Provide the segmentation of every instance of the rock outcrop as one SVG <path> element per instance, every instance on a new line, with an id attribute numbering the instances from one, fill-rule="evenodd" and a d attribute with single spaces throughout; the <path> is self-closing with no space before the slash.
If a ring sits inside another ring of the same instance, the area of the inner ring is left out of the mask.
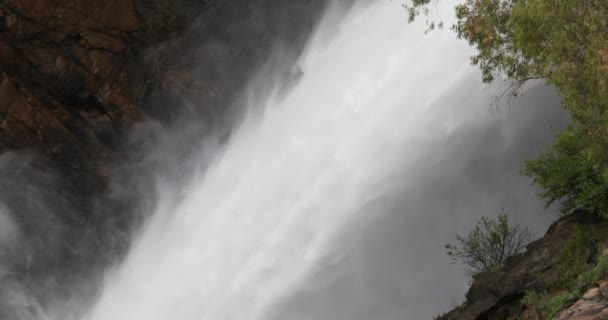
<path id="1" fill-rule="evenodd" d="M 453 320 L 458 319 L 467 320 L 486 319 L 490 320 L 511 319 L 547 320 L 536 307 L 529 307 L 524 304 L 523 298 L 527 293 L 532 292 L 554 296 L 567 292 L 560 288 L 564 268 L 564 249 L 580 230 L 600 236 L 585 254 L 566 258 L 582 265 L 587 264 L 591 269 L 596 260 L 607 255 L 608 240 L 605 236 L 608 232 L 608 223 L 584 212 L 576 212 L 560 219 L 551 226 L 543 237 L 529 244 L 525 253 L 509 259 L 500 271 L 480 273 L 474 277 L 470 288 L 466 295 L 466 302 L 461 306 L 437 318 L 441 320 Z M 581 295 L 580 299 L 566 303 L 563 310 L 556 315 L 554 319 L 569 320 L 608 319 L 608 280 L 598 282 Z M 596 255 L 592 257 L 587 254 Z"/>
<path id="2" fill-rule="evenodd" d="M 595 286 L 587 290 L 580 300 L 577 301 L 569 307 L 558 314 L 557 319 L 560 320 L 608 320 L 608 292 L 605 290 L 608 285 L 608 279 L 600 282 Z M 604 288 L 604 290 L 600 290 L 600 288 Z"/>
<path id="3" fill-rule="evenodd" d="M 110 162 L 125 156 L 118 151 L 121 139 L 133 124 L 149 118 L 148 97 L 159 88 L 153 85 L 154 79 L 161 77 L 145 58 L 146 51 L 170 37 L 178 37 L 197 16 L 212 12 L 210 3 L 189 1 L 119 0 L 89 1 L 85 0 L 7 0 L 0 3 L 0 151 L 30 149 L 41 151 L 61 164 L 73 182 L 75 189 L 80 191 L 94 189 L 108 179 Z"/>
<path id="4" fill-rule="evenodd" d="M 135 192 L 131 181 L 124 182 L 118 191 L 108 188 L 118 180 L 130 180 L 140 159 L 142 141 L 135 141 L 130 137 L 133 129 L 154 122 L 153 131 L 170 130 L 179 117 L 186 117 L 196 130 L 175 144 L 178 152 L 166 152 L 177 161 L 185 158 L 206 128 L 219 123 L 224 126 L 231 106 L 248 80 L 279 43 L 295 58 L 322 10 L 326 0 L 98 0 L 0 0 L 0 174 L 0 218 L 8 214 L 21 232 L 19 244 L 7 251 L 0 245 L 0 295 L 15 296 L 14 288 L 23 288 L 22 296 L 31 296 L 42 303 L 63 298 L 67 286 L 96 278 L 104 267 L 119 260 L 129 244 L 130 232 L 138 226 L 134 208 L 140 200 L 139 195 L 153 192 L 149 190 Z M 0 319 L 12 319 L 13 306 L 2 305 L 6 299 L 0 299 Z"/>
<path id="5" fill-rule="evenodd" d="M 296 54 L 326 1 L 318 0 L 294 1 L 260 0 L 253 1 L 125 0 L 7 0 L 0 3 L 0 151 L 32 149 L 42 152 L 62 165 L 77 191 L 94 190 L 108 180 L 110 164 L 128 158 L 128 150 L 120 148 L 125 134 L 136 123 L 151 119 L 167 124 L 185 111 L 217 121 L 227 110 L 257 66 L 266 59 L 278 43 Z M 289 28 L 283 25 L 289 20 Z"/>
<path id="6" fill-rule="evenodd" d="M 136 101 L 142 96 L 129 82 L 128 69 L 134 54 L 133 42 L 139 42 L 137 34 L 142 28 L 133 2 L 116 0 L 104 1 L 36 1 L 6 0 L 0 7 L 0 115 L 0 148 L 15 150 L 27 148 L 40 150 L 72 171 L 79 187 L 92 188 L 93 184 L 88 179 L 107 176 L 105 167 L 113 157 L 113 145 L 121 131 L 144 116 Z"/>

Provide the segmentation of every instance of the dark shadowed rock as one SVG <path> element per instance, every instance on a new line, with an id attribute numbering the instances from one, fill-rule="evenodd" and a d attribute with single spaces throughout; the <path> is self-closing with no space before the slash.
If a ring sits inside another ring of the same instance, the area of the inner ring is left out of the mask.
<path id="1" fill-rule="evenodd" d="M 223 116 L 260 63 L 264 62 L 279 42 L 296 57 L 325 4 L 322 0 L 289 1 L 267 0 L 246 1 L 138 0 L 69 1 L 31 0 L 8 0 L 0 3 L 0 129 L 0 151 L 33 148 L 41 151 L 61 163 L 80 191 L 93 191 L 108 180 L 104 173 L 109 165 L 129 158 L 129 150 L 120 147 L 127 132 L 138 122 L 154 119 L 169 125 L 180 115 L 210 119 L 200 123 L 202 127 L 222 122 Z"/>
<path id="2" fill-rule="evenodd" d="M 496 301 L 514 296 L 520 296 L 526 291 L 542 291 L 544 288 L 544 284 L 534 277 L 517 277 L 507 272 L 482 272 L 474 277 L 474 281 L 466 295 L 467 300 L 471 302 L 476 302 L 493 296 Z"/>
<path id="3" fill-rule="evenodd" d="M 572 238 L 573 233 L 580 228 L 587 231 L 598 230 L 604 233 L 608 228 L 608 222 L 600 220 L 595 216 L 582 211 L 577 211 L 554 222 L 543 237 L 529 244 L 526 252 L 508 259 L 504 267 L 499 272 L 483 272 L 475 276 L 471 286 L 466 295 L 467 301 L 461 306 L 447 313 L 439 318 L 444 320 L 463 319 L 541 319 L 538 310 L 526 309 L 521 300 L 527 291 L 543 292 L 555 286 L 560 279 L 561 265 L 560 255 L 566 241 Z M 588 297 L 598 297 L 588 300 L 584 298 L 560 314 L 559 319 L 603 319 L 604 313 L 608 314 L 606 307 L 607 299 L 600 294 L 606 285 L 601 282 L 592 292 L 588 291 Z M 586 258 L 579 262 L 586 263 Z"/>
<path id="4" fill-rule="evenodd" d="M 290 50 L 290 58 L 297 55 L 327 1 L 321 0 L 98 0 L 0 0 L 0 170 L 3 174 L 0 186 L 0 202 L 24 232 L 18 251 L 12 252 L 10 268 L 15 274 L 8 287 L 22 288 L 2 291 L 3 283 L 0 278 L 0 295 L 21 290 L 24 296 L 31 297 L 27 290 L 35 291 L 35 299 L 44 303 L 70 294 L 65 287 L 92 281 L 102 268 L 120 259 L 129 245 L 130 234 L 140 221 L 137 211 L 141 199 L 153 195 L 153 184 L 137 175 L 143 147 L 153 144 L 162 130 L 170 131 L 180 117 L 186 117 L 197 126 L 188 132 L 187 138 L 172 146 L 170 156 L 181 162 L 192 152 L 202 133 L 212 126 L 225 126 L 227 112 L 249 79 L 280 42 Z M 0 306 L 0 318 L 10 320 L 16 306 Z M 142 127 L 153 128 L 153 134 L 130 136 Z"/>

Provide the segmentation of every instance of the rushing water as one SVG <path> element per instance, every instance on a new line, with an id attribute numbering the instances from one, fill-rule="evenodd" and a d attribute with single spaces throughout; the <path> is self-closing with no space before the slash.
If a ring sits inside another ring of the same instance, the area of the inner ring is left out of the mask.
<path id="1" fill-rule="evenodd" d="M 123 263 L 108 275 L 104 290 L 89 315 L 88 320 L 195 320 L 261 320 L 270 319 L 355 320 L 414 319 L 428 311 L 428 300 L 423 313 L 403 308 L 418 308 L 401 301 L 422 301 L 432 298 L 427 288 L 417 287 L 418 282 L 400 278 L 419 277 L 420 273 L 411 273 L 404 263 L 400 274 L 392 267 L 373 269 L 388 248 L 365 245 L 364 231 L 350 236 L 346 229 L 368 223 L 372 225 L 392 209 L 380 204 L 398 199 L 414 199 L 418 187 L 446 198 L 451 189 L 434 189 L 420 183 L 420 177 L 442 175 L 448 178 L 461 170 L 468 170 L 466 159 L 454 155 L 454 172 L 441 166 L 462 148 L 479 152 L 462 140 L 449 140 L 450 136 L 467 128 L 473 130 L 494 126 L 504 131 L 496 122 L 509 116 L 491 114 L 487 107 L 494 91 L 480 83 L 477 72 L 467 63 L 471 50 L 449 32 L 435 32 L 425 36 L 423 23 L 408 25 L 399 1 L 381 1 L 357 6 L 337 22 L 330 13 L 311 38 L 307 49 L 298 62 L 299 77 L 287 91 L 252 98 L 249 113 L 207 170 L 193 173 L 191 182 L 186 186 L 167 188 L 164 192 L 182 193 L 183 199 L 176 203 L 161 199 L 155 213 Z M 475 207 L 478 211 L 495 208 L 505 203 L 493 199 L 490 191 L 477 180 L 480 200 L 451 203 L 452 208 Z M 415 228 L 425 228 L 426 210 L 406 212 L 404 218 L 413 235 Z M 507 176 L 501 181 L 513 189 L 527 189 L 526 182 L 501 166 Z M 447 229 L 462 227 L 453 216 L 446 216 L 447 226 L 424 232 L 429 241 Z M 442 247 L 430 248 L 409 238 L 401 245 L 415 250 L 430 249 L 435 257 Z M 418 259 L 412 252 L 399 248 L 389 254 L 409 261 Z M 364 261 L 345 248 L 350 241 L 366 253 Z M 451 296 L 462 291 L 464 277 L 448 288 Z M 445 307 L 447 297 L 442 295 L 435 312 Z M 385 224 L 376 231 L 376 238 L 388 232 Z M 442 212 L 436 212 L 427 219 L 435 223 Z M 375 283 L 368 275 L 375 273 L 383 274 Z M 507 140 L 520 139 L 509 131 Z M 518 201 L 519 190 L 510 195 Z M 452 12 L 449 5 L 438 10 Z M 463 188 L 469 188 L 472 182 L 463 182 Z M 428 285 L 443 285 L 440 280 Z M 428 266 L 438 272 L 444 269 Z"/>

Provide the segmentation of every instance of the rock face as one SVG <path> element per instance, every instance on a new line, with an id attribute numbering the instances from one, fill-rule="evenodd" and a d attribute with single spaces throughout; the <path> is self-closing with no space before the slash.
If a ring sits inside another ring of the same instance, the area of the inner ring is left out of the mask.
<path id="1" fill-rule="evenodd" d="M 194 129 L 189 137 L 180 140 L 167 156 L 181 161 L 208 127 L 224 125 L 231 112 L 230 108 L 249 79 L 277 46 L 288 49 L 287 62 L 274 68 L 282 69 L 297 55 L 327 1 L 317 0 L 5 0 L 0 2 L 0 177 L 0 218 L 9 217 L 21 232 L 18 244 L 8 248 L 0 244 L 0 319 L 15 319 L 25 311 L 5 303 L 22 287 L 21 296 L 31 296 L 43 305 L 48 301 L 62 299 L 66 286 L 96 278 L 105 265 L 117 262 L 128 247 L 131 229 L 136 228 L 134 213 L 141 194 L 154 194 L 150 183 L 144 191 L 135 190 L 130 180 L 141 158 L 138 150 L 143 143 L 130 138 L 133 129 L 153 122 L 155 130 L 171 130 L 181 118 L 188 118 Z M 118 180 L 125 180 L 118 191 L 108 188 Z"/>
<path id="2" fill-rule="evenodd" d="M 606 295 L 600 291 L 599 287 L 591 287 L 583 296 L 583 297 L 568 308 L 559 313 L 557 319 L 560 320 L 608 320 L 608 295 Z M 608 281 L 603 281 L 598 284 L 604 287 L 608 284 Z"/>
<path id="3" fill-rule="evenodd" d="M 163 11 L 157 11 L 146 1 L 120 0 L 0 0 L 0 176 L 0 218 L 4 219 L 0 231 L 5 232 L 5 220 L 14 223 L 18 239 L 10 244 L 0 243 L 0 319 L 22 319 L 29 311 L 22 308 L 78 296 L 68 290 L 88 281 L 101 267 L 117 259 L 128 247 L 129 209 L 138 200 L 132 198 L 100 204 L 99 199 L 107 199 L 106 191 L 112 166 L 130 161 L 130 152 L 125 147 L 125 135 L 135 123 L 151 119 L 145 104 L 147 82 L 135 69 L 143 68 L 142 57 L 147 48 L 159 44 L 147 38 L 150 33 L 162 31 L 166 34 L 183 31 L 194 18 L 179 16 L 173 8 L 179 8 L 185 1 L 175 1 Z M 142 18 L 142 14 L 151 10 L 156 13 Z M 196 7 L 199 13 L 206 8 Z"/>
<path id="4" fill-rule="evenodd" d="M 79 187 L 91 188 L 90 178 L 103 178 L 106 173 L 104 168 L 113 157 L 113 145 L 119 133 L 136 121 L 143 119 L 144 115 L 137 103 L 142 94 L 129 84 L 128 69 L 135 50 L 131 44 L 140 42 L 137 36 L 142 28 L 133 1 L 112 0 L 108 1 L 80 1 L 6 0 L 0 6 L 0 148 L 15 150 L 29 148 L 40 150 L 60 163 L 73 172 L 74 181 L 79 181 Z"/>
<path id="5" fill-rule="evenodd" d="M 246 1 L 190 0 L 56 0 L 8 0 L 0 2 L 0 151 L 30 149 L 41 151 L 63 166 L 79 191 L 93 189 L 108 179 L 108 165 L 129 156 L 119 149 L 125 134 L 134 123 L 153 119 L 167 124 L 186 109 L 200 116 L 220 118 L 259 63 L 267 58 L 275 45 L 280 42 L 296 54 L 325 3 L 321 0 L 289 1 L 267 0 Z"/>
<path id="6" fill-rule="evenodd" d="M 577 229 L 590 232 L 595 231 L 605 235 L 608 230 L 608 222 L 599 220 L 593 216 L 582 212 L 576 212 L 559 220 L 553 224 L 542 238 L 529 244 L 525 253 L 511 258 L 499 272 L 484 272 L 475 276 L 472 284 L 466 296 L 467 300 L 463 305 L 439 317 L 440 320 L 453 320 L 458 319 L 467 320 L 486 319 L 490 320 L 509 319 L 549 320 L 542 317 L 541 312 L 535 308 L 527 308 L 523 303 L 522 299 L 526 293 L 531 291 L 541 293 L 554 291 L 560 280 L 560 274 L 563 270 L 563 258 L 562 250 L 568 240 L 573 238 Z M 567 304 L 565 309 L 560 312 L 556 318 L 560 320 L 575 320 L 608 319 L 608 279 L 597 283 L 586 291 L 578 301 Z M 586 260 L 595 260 L 585 256 L 576 263 L 594 263 Z M 606 247 L 606 239 L 602 237 L 602 242 L 594 245 Z M 595 254 L 595 247 L 588 252 Z"/>

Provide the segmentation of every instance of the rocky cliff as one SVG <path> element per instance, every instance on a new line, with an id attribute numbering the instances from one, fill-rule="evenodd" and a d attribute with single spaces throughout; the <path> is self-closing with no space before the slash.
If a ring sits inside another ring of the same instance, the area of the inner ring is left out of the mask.
<path id="1" fill-rule="evenodd" d="M 191 109 L 216 116 L 229 105 L 257 64 L 268 56 L 274 44 L 282 42 L 293 48 L 313 25 L 322 1 L 302 1 L 297 5 L 276 1 L 219 1 L 105 0 L 101 1 L 73 0 L 7 0 L 0 3 L 0 151 L 30 149 L 41 151 L 65 168 L 78 190 L 90 190 L 109 178 L 108 166 L 112 161 L 128 155 L 120 149 L 121 139 L 133 124 L 152 118 L 167 123 L 183 109 L 184 99 L 197 101 Z M 280 28 L 284 20 L 292 20 L 290 28 Z"/>
<path id="2" fill-rule="evenodd" d="M 18 1 L 8 0 L 0 4 L 0 80 L 0 148 L 14 150 L 27 148 L 39 150 L 54 159 L 70 172 L 79 187 L 91 188 L 96 184 L 89 179 L 107 177 L 107 165 L 115 155 L 113 148 L 120 131 L 125 129 L 134 122 L 143 119 L 144 113 L 138 103 L 142 96 L 141 88 L 130 83 L 128 74 L 136 49 L 132 44 L 140 42 L 142 25 L 138 17 L 134 2 L 125 1 Z"/>
<path id="3" fill-rule="evenodd" d="M 436 318 L 442 320 L 461 319 L 465 320 L 482 319 L 496 320 L 501 319 L 513 319 L 546 320 L 550 319 L 575 320 L 608 319 L 608 223 L 583 212 L 576 212 L 557 221 L 551 226 L 543 237 L 529 244 L 525 253 L 511 258 L 499 271 L 480 273 L 473 278 L 472 284 L 466 295 L 466 301 L 460 306 Z"/>
<path id="4" fill-rule="evenodd" d="M 296 57 L 325 4 L 324 0 L 237 0 L 231 1 L 209 0 L 0 0 L 0 175 L 0 233 L 15 225 L 15 244 L 6 247 L 4 236 L 0 236 L 0 319 L 22 318 L 16 314 L 32 313 L 15 296 L 38 301 L 43 305 L 54 300 L 69 300 L 85 293 L 73 289 L 76 283 L 93 283 L 104 267 L 119 260 L 129 244 L 130 233 L 137 227 L 136 207 L 153 193 L 151 185 L 139 182 L 141 171 L 132 170 L 140 165 L 144 146 L 157 144 L 155 132 L 170 131 L 184 123 L 178 120 L 185 117 L 192 128 L 190 136 L 179 140 L 165 156 L 180 161 L 191 151 L 204 131 L 212 127 L 223 127 L 228 135 L 229 129 L 225 125 L 244 85 L 277 46 L 283 47 L 288 56 Z M 138 135 L 142 127 L 150 134 Z M 6 223 L 4 214 L 12 221 Z"/>

